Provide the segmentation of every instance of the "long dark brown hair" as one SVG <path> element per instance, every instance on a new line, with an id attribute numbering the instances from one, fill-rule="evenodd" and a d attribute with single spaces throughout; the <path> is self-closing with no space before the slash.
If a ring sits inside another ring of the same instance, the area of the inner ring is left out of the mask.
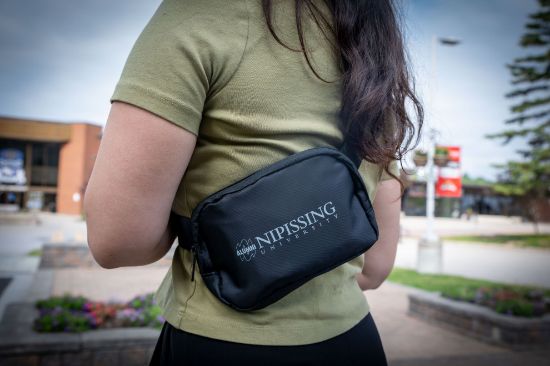
<path id="1" fill-rule="evenodd" d="M 317 77 L 326 82 L 314 69 L 307 51 L 303 29 L 303 17 L 305 11 L 311 16 L 327 40 L 331 40 L 324 31 L 325 27 L 331 32 L 336 43 L 331 42 L 339 57 L 342 74 L 342 100 L 340 114 L 340 123 L 345 137 L 362 158 L 381 167 L 400 183 L 402 195 L 404 190 L 404 185 L 401 179 L 389 171 L 389 163 L 394 159 L 401 161 L 405 153 L 415 148 L 418 144 L 424 116 L 423 107 L 415 93 L 413 76 L 409 69 L 409 64 L 402 33 L 397 17 L 397 9 L 393 0 L 323 0 L 332 14 L 332 22 L 325 17 L 314 0 L 295 0 L 295 18 L 301 49 L 295 50 L 283 43 L 274 30 L 272 19 L 273 0 L 262 0 L 263 9 L 269 31 L 278 42 L 289 50 L 303 52 L 308 65 Z M 418 124 L 417 129 L 405 107 L 410 102 Z"/>

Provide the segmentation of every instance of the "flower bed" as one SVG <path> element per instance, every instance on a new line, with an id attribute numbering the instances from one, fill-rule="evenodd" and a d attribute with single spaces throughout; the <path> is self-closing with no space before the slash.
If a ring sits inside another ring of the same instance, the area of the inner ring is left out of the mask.
<path id="1" fill-rule="evenodd" d="M 37 301 L 35 305 L 39 312 L 39 316 L 34 320 L 33 329 L 39 332 L 81 332 L 94 329 L 129 327 L 149 327 L 160 328 L 164 322 L 160 307 L 154 304 L 153 293 L 134 297 L 128 302 L 105 302 L 93 301 L 81 296 L 74 296 L 67 294 Z"/>
<path id="2" fill-rule="evenodd" d="M 451 299 L 464 301 L 488 307 L 501 314 L 524 317 L 541 317 L 550 312 L 550 298 L 546 295 L 543 290 L 518 288 L 495 287 L 481 287 L 476 289 L 471 289 L 461 292 L 443 291 L 442 295 Z"/>
<path id="3" fill-rule="evenodd" d="M 509 285 L 482 280 L 470 279 L 458 276 L 434 274 L 421 274 L 412 270 L 400 268 L 394 268 L 388 279 L 395 282 L 433 292 L 438 292 L 445 298 L 471 303 L 489 308 L 500 314 L 522 317 L 541 317 L 550 313 L 550 290 L 524 286 Z"/>

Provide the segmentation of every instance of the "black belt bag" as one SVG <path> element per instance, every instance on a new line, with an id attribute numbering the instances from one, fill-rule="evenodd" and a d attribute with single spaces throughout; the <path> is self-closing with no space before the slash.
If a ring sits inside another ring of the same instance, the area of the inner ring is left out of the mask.
<path id="1" fill-rule="evenodd" d="M 280 299 L 312 278 L 327 272 L 367 251 L 378 240 L 378 229 L 373 209 L 364 182 L 357 169 L 361 161 L 344 144 L 340 150 L 330 147 L 315 147 L 289 156 L 257 171 L 246 177 L 203 199 L 194 209 L 190 218 L 172 213 L 178 236 L 179 245 L 193 252 L 193 281 L 196 262 L 205 285 L 222 302 L 239 311 L 249 311 L 263 308 Z"/>

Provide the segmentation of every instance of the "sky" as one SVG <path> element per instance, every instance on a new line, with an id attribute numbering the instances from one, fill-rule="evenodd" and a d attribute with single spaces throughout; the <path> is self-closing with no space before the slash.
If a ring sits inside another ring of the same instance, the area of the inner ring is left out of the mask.
<path id="1" fill-rule="evenodd" d="M 517 45 L 529 15 L 537 9 L 536 0 L 398 0 L 401 7 L 406 41 L 417 91 L 424 105 L 426 115 L 424 133 L 432 126 L 437 130 L 437 142 L 444 145 L 456 145 L 462 148 L 462 171 L 472 176 L 494 180 L 499 172 L 491 165 L 518 158 L 515 150 L 524 146 L 521 140 L 504 146 L 499 140 L 487 140 L 484 135 L 498 132 L 505 128 L 504 121 L 512 116 L 508 110 L 515 102 L 503 96 L 512 89 L 511 77 L 505 65 L 527 52 Z M 97 0 L 85 2 L 66 0 L 33 1 L 29 0 L 8 0 L 0 2 L 0 115 L 23 118 L 69 122 L 87 122 L 104 125 L 110 108 L 109 99 L 119 78 L 127 56 L 137 37 L 158 6 L 160 0 Z M 432 49 L 432 37 L 452 37 L 461 40 L 459 45 L 451 47 L 438 44 Z M 418 147 L 427 147 L 426 133 Z"/>

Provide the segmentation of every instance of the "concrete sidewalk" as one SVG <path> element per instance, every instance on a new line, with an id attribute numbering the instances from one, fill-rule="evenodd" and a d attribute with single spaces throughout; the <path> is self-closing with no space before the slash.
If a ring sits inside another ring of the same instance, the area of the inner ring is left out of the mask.
<path id="1" fill-rule="evenodd" d="M 75 295 L 82 295 L 93 300 L 102 301 L 127 301 L 133 298 L 134 296 L 156 291 L 169 267 L 163 267 L 150 265 L 142 267 L 127 267 L 112 269 L 89 269 L 77 268 L 57 269 L 53 271 L 53 281 L 51 295 L 61 295 L 68 293 Z"/>
<path id="2" fill-rule="evenodd" d="M 498 244 L 455 242 L 448 240 L 443 241 L 443 273 L 477 279 L 482 279 L 511 284 L 529 285 L 550 288 L 550 250 L 535 248 L 522 248 Z M 396 257 L 395 266 L 399 267 L 416 269 L 418 238 L 404 237 L 399 243 Z"/>
<path id="3" fill-rule="evenodd" d="M 483 365 L 491 365 L 510 366 L 514 365 L 529 366 L 547 365 L 550 358 L 550 350 L 537 349 L 519 352 L 487 344 L 474 339 L 425 322 L 407 315 L 408 304 L 407 293 L 417 290 L 396 284 L 385 282 L 380 288 L 365 293 L 371 307 L 371 311 L 380 333 L 390 365 L 428 365 L 432 366 L 445 365 L 468 365 L 472 366 Z"/>
<path id="4" fill-rule="evenodd" d="M 485 235 L 508 234 L 534 234 L 535 230 L 535 226 L 531 223 L 522 221 L 519 217 L 511 217 L 491 215 L 483 215 L 475 217 L 470 220 L 462 219 L 437 217 L 433 220 L 436 233 L 441 236 L 470 235 Z M 401 222 L 402 235 L 406 237 L 414 237 L 419 238 L 425 233 L 427 222 L 426 217 L 422 216 L 407 216 L 402 213 Z M 550 233 L 550 223 L 539 223 L 538 228 L 540 233 Z"/>
<path id="5" fill-rule="evenodd" d="M 380 332 L 387 356 L 391 365 L 491 365 L 496 364 L 504 366 L 513 365 L 547 365 L 550 358 L 550 351 L 536 350 L 529 352 L 519 352 L 487 344 L 477 340 L 425 322 L 407 315 L 408 301 L 407 294 L 418 290 L 386 281 L 379 289 L 365 292 L 373 316 Z M 113 299 L 114 293 L 118 299 L 128 299 L 137 294 L 155 291 L 168 268 L 150 267 L 139 268 L 124 268 L 112 270 L 98 269 L 63 269 L 54 271 L 51 288 L 53 294 L 61 294 L 66 291 L 73 293 L 79 293 L 94 299 L 103 300 Z"/>
<path id="6" fill-rule="evenodd" d="M 547 365 L 550 358 L 550 351 L 536 349 L 529 352 L 519 352 L 487 344 L 409 316 L 407 294 L 418 290 L 389 282 L 385 282 L 379 289 L 364 293 L 371 307 L 371 311 L 380 332 L 390 365 L 504 365 Z M 26 298 L 27 302 L 53 294 L 61 295 L 65 292 L 84 295 L 96 300 L 127 300 L 135 295 L 155 291 L 169 267 L 147 266 L 139 268 L 124 268 L 109 270 L 98 268 L 72 268 L 40 270 L 35 273 L 35 279 Z"/>
<path id="7" fill-rule="evenodd" d="M 415 289 L 386 281 L 379 289 L 365 292 L 372 314 L 379 329 L 388 358 L 392 365 L 485 365 L 489 364 L 510 365 L 546 365 L 550 355 L 550 351 L 535 350 L 531 353 L 515 351 L 487 344 L 477 340 L 431 324 L 408 315 L 408 293 L 419 291 Z M 99 268 L 75 268 L 57 269 L 51 272 L 51 293 L 59 295 L 65 292 L 84 295 L 96 300 L 108 300 L 116 298 L 126 300 L 135 295 L 155 291 L 169 267 L 162 267 L 150 265 L 139 268 L 122 268 L 111 270 Z M 47 284 L 43 283 L 38 286 L 43 289 Z"/>
<path id="8" fill-rule="evenodd" d="M 42 214 L 42 225 L 2 226 L 0 238 L 0 277 L 8 277 L 12 280 L 0 299 L 0 314 L 4 304 L 20 301 L 30 301 L 53 294 L 71 293 L 84 295 L 96 300 L 129 299 L 135 295 L 155 291 L 169 268 L 156 265 L 108 270 L 100 268 L 68 268 L 44 270 L 37 270 L 38 258 L 26 257 L 28 250 L 39 248 L 44 242 L 62 242 L 85 247 L 85 223 L 77 217 Z M 378 326 L 391 365 L 540 365 L 547 365 L 550 358 L 550 352 L 541 350 L 518 352 L 486 344 L 414 318 L 407 315 L 407 294 L 414 289 L 387 282 L 378 289 L 366 293 L 373 316 Z M 517 248 L 484 244 L 472 244 L 446 242 L 444 249 L 444 272 L 468 277 L 481 278 L 510 283 L 521 283 L 550 287 L 550 251 L 526 248 Z M 481 217 L 479 222 L 465 222 L 460 220 L 446 219 L 436 219 L 438 231 L 443 235 L 456 232 L 467 233 L 519 232 L 528 232 L 533 226 L 505 218 Z M 405 218 L 404 222 L 404 233 L 409 235 L 399 244 L 396 266 L 414 268 L 416 263 L 416 241 L 414 235 L 421 233 L 424 222 L 422 218 Z"/>

